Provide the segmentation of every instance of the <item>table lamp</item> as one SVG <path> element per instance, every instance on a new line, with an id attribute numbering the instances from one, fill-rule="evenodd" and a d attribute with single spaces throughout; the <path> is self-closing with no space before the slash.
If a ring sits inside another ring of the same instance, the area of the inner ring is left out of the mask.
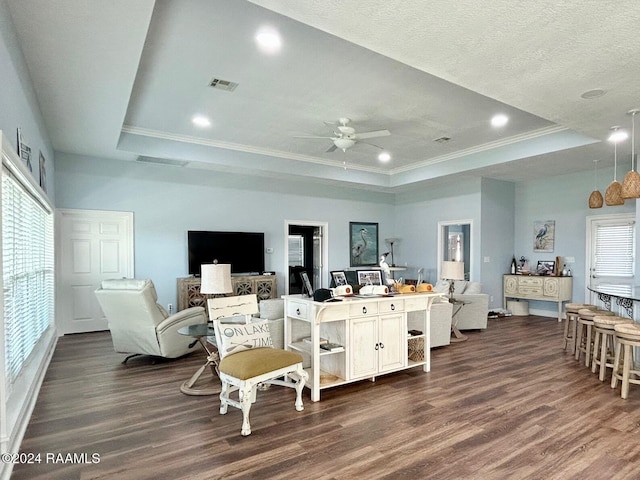
<path id="1" fill-rule="evenodd" d="M 219 264 L 215 260 L 213 264 L 205 264 L 201 265 L 201 281 L 200 292 L 203 294 L 222 295 L 233 292 L 233 289 L 231 279 L 231 264 Z"/>
<path id="2" fill-rule="evenodd" d="M 441 277 L 449 282 L 449 296 L 450 302 L 453 298 L 454 286 L 454 280 L 464 280 L 464 262 L 454 261 L 442 261 Z"/>

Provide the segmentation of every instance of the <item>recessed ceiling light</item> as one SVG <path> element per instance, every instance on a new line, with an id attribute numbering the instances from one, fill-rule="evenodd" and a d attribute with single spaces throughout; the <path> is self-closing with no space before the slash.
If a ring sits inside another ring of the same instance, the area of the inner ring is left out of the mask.
<path id="1" fill-rule="evenodd" d="M 210 120 L 207 117 L 199 115 L 197 115 L 192 118 L 192 122 L 195 126 L 203 128 L 209 127 L 211 124 Z"/>
<path id="2" fill-rule="evenodd" d="M 378 160 L 382 162 L 386 162 L 390 161 L 391 157 L 389 153 L 384 151 L 378 155 Z"/>
<path id="3" fill-rule="evenodd" d="M 586 99 L 593 99 L 598 98 L 606 94 L 606 91 L 602 89 L 598 88 L 586 91 L 582 94 L 581 93 L 581 98 Z"/>
<path id="4" fill-rule="evenodd" d="M 271 28 L 263 28 L 258 31 L 255 37 L 257 43 L 259 48 L 263 51 L 270 54 L 279 52 L 281 48 L 281 38 L 278 32 Z"/>
<path id="5" fill-rule="evenodd" d="M 508 123 L 509 119 L 509 117 L 504 114 L 497 114 L 492 117 L 491 121 L 491 125 L 494 127 L 502 127 Z"/>

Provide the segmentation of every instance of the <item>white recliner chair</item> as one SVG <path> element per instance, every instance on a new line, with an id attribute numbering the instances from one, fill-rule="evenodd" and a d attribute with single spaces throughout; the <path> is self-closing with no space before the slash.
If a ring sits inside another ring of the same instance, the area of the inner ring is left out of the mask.
<path id="1" fill-rule="evenodd" d="M 124 359 L 123 364 L 134 355 L 149 355 L 168 358 L 177 358 L 190 352 L 194 342 L 193 338 L 178 333 L 178 329 L 190 325 L 207 323 L 204 307 L 192 307 L 170 315 L 157 301 L 156 290 L 151 280 L 135 279 L 112 279 L 102 281 L 101 286 L 95 293 L 98 300 L 107 319 L 115 352 L 131 354 Z"/>

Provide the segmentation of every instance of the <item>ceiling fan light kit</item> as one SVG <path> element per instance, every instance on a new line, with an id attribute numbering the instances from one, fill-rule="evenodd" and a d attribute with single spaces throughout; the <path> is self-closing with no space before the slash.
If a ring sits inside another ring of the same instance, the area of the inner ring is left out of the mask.
<path id="1" fill-rule="evenodd" d="M 381 147 L 362 140 L 390 135 L 389 130 L 381 130 L 358 133 L 354 127 L 350 126 L 351 119 L 347 117 L 340 117 L 337 122 L 323 122 L 328 126 L 335 128 L 333 132 L 334 136 L 312 136 L 308 135 L 302 136 L 296 136 L 296 138 L 330 139 L 334 144 L 325 151 L 329 153 L 339 149 L 344 152 L 353 147 L 358 143 L 364 143 L 382 149 Z"/>

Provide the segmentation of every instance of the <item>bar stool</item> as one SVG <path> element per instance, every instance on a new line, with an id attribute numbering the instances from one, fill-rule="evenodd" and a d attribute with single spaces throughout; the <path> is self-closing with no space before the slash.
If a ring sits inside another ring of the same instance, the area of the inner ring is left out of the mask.
<path id="1" fill-rule="evenodd" d="M 616 343 L 613 372 L 611 383 L 611 388 L 616 388 L 618 379 L 622 381 L 621 396 L 622 399 L 627 399 L 629 388 L 629 383 L 640 384 L 640 378 L 631 378 L 631 375 L 640 376 L 640 370 L 635 369 L 633 358 L 633 347 L 640 347 L 640 327 L 635 323 L 630 324 L 620 324 L 614 326 Z"/>
<path id="2" fill-rule="evenodd" d="M 565 306 L 565 320 L 563 344 L 563 350 L 567 351 L 567 347 L 571 344 L 571 354 L 575 354 L 576 344 L 575 340 L 577 327 L 578 310 L 583 309 L 589 309 L 593 310 L 597 309 L 597 306 L 589 304 L 577 303 L 567 303 Z"/>
<path id="3" fill-rule="evenodd" d="M 575 358 L 578 362 L 581 352 L 585 352 L 585 366 L 590 368 L 593 344 L 592 339 L 593 318 L 597 315 L 604 316 L 614 316 L 614 313 L 606 310 L 594 309 L 596 310 L 586 309 L 580 309 L 578 312 L 576 339 Z"/>
<path id="4" fill-rule="evenodd" d="M 592 372 L 595 373 L 599 365 L 599 380 L 604 381 L 606 370 L 607 367 L 614 368 L 615 340 L 615 325 L 633 323 L 632 319 L 615 316 L 605 316 L 597 315 L 593 317 L 593 330 L 594 334 L 593 351 Z"/>

